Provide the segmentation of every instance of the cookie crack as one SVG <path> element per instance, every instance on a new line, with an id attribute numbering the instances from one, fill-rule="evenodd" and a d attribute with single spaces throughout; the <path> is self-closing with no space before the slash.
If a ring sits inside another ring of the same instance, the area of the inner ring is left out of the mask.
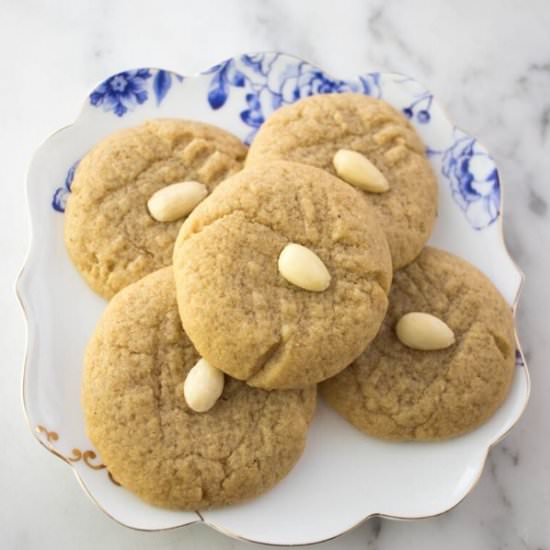
<path id="1" fill-rule="evenodd" d="M 165 319 L 163 319 L 158 331 L 155 332 L 154 350 L 153 359 L 153 366 L 152 373 L 154 382 L 151 386 L 155 403 L 155 408 L 159 425 L 161 439 L 161 443 L 163 447 L 166 440 L 165 428 L 162 410 L 162 377 L 163 365 L 160 359 L 160 350 L 161 350 L 159 334 L 162 334 L 163 325 L 165 324 Z"/>
<path id="2" fill-rule="evenodd" d="M 280 350 L 283 344 L 283 340 L 281 336 L 279 336 L 278 340 L 271 345 L 263 354 L 259 356 L 250 374 L 246 380 L 247 382 L 251 382 L 258 374 L 268 368 L 270 363 L 275 357 Z"/>
<path id="3" fill-rule="evenodd" d="M 495 332 L 489 328 L 485 327 L 486 328 L 502 358 L 506 359 L 509 355 L 511 351 L 507 341 Z"/>
<path id="4" fill-rule="evenodd" d="M 262 419 L 270 396 L 265 392 L 266 396 L 259 408 L 251 412 L 250 424 L 246 426 L 238 440 L 233 447 L 225 456 L 214 458 L 207 457 L 198 449 L 192 453 L 186 452 L 180 453 L 176 458 L 197 458 L 203 461 L 221 466 L 223 470 L 223 475 L 219 481 L 218 486 L 218 491 L 222 494 L 224 491 L 224 485 L 226 481 L 237 469 L 242 467 L 242 463 L 237 467 L 230 467 L 228 463 L 231 459 L 246 443 L 250 435 L 254 433 Z M 203 500 L 208 500 L 209 491 L 207 486 L 204 486 L 201 478 L 199 483 L 203 496 Z M 257 457 L 253 454 L 251 458 L 246 464 L 257 461 Z M 174 459 L 170 456 L 170 460 Z"/>
<path id="5" fill-rule="evenodd" d="M 235 468 L 228 467 L 228 463 L 231 459 L 240 449 L 244 444 L 249 433 L 254 433 L 257 429 L 259 424 L 263 417 L 269 399 L 269 395 L 267 395 L 259 410 L 257 411 L 256 416 L 251 427 L 244 431 L 241 440 L 222 462 L 222 466 L 224 469 L 224 477 L 219 486 L 223 489 L 224 482 L 236 471 Z M 255 455 L 253 455 L 251 459 L 244 464 L 247 464 L 258 461 Z"/>

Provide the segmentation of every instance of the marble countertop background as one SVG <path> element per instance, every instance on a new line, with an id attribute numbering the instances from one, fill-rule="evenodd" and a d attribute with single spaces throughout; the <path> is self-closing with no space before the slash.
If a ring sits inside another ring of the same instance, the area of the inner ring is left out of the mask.
<path id="1" fill-rule="evenodd" d="M 294 53 L 343 78 L 370 70 L 392 70 L 412 75 L 432 90 L 449 110 L 452 120 L 485 143 L 499 164 L 504 187 L 505 235 L 510 251 L 527 276 L 516 319 L 532 377 L 532 397 L 526 413 L 509 437 L 493 450 L 478 486 L 461 504 L 443 516 L 414 523 L 375 519 L 321 548 L 399 550 L 421 548 L 425 550 L 550 549 L 550 345 L 548 315 L 550 311 L 550 37 L 550 3 L 546 0 L 462 0 L 458 2 L 389 0 L 271 0 L 129 1 L 98 0 L 43 2 L 39 0 L 0 0 L 0 144 L 2 199 L 0 203 L 0 237 L 2 256 L 0 275 L 0 309 L 2 364 L 0 368 L 0 547 L 7 550 L 39 548 L 119 549 L 254 548 L 199 526 L 154 535 L 130 531 L 111 521 L 85 497 L 68 468 L 38 446 L 27 429 L 20 402 L 20 384 L 24 347 L 24 323 L 12 287 L 27 250 L 29 230 L 24 191 L 25 171 L 34 150 L 51 132 L 73 121 L 87 92 L 103 78 L 119 70 L 139 66 L 160 66 L 191 74 L 235 53 L 274 49 Z"/>

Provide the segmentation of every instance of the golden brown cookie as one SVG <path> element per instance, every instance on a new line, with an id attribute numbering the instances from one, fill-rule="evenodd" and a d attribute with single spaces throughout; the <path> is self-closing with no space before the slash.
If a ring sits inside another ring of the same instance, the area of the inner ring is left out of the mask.
<path id="1" fill-rule="evenodd" d="M 203 123 L 173 119 L 155 119 L 137 127 L 118 131 L 98 143 L 80 162 L 76 171 L 65 213 L 65 242 L 71 259 L 92 289 L 108 299 L 122 288 L 155 270 L 170 264 L 174 240 L 183 220 L 166 223 L 155 221 L 148 212 L 147 203 L 153 193 L 169 184 L 186 180 L 198 180 L 211 191 L 225 177 L 241 169 L 246 152 L 245 146 L 235 137 L 221 129 Z"/>
<path id="2" fill-rule="evenodd" d="M 308 386 L 335 374 L 361 353 L 376 334 L 385 314 L 391 277 L 391 260 L 387 243 L 376 214 L 355 189 L 322 170 L 301 164 L 280 161 L 255 165 L 226 180 L 188 217 L 179 234 L 174 249 L 174 267 L 178 300 L 183 326 L 196 347 L 209 363 L 232 376 L 262 388 L 296 388 Z M 319 256 L 331 275 L 330 287 L 321 292 L 311 292 L 288 282 L 278 271 L 278 257 L 288 243 L 296 243 L 307 247 Z"/>
<path id="3" fill-rule="evenodd" d="M 87 433 L 114 478 L 145 501 L 159 506 L 192 510 L 238 502 L 263 493 L 285 476 L 299 458 L 304 448 L 307 428 L 314 411 L 316 390 L 312 387 L 299 391 L 263 391 L 227 377 L 223 394 L 211 410 L 205 413 L 196 413 L 189 409 L 184 399 L 182 387 L 187 373 L 199 359 L 199 355 L 181 328 L 176 302 L 172 268 L 164 268 L 127 287 L 112 299 L 99 323 L 86 351 L 83 387 L 83 401 Z"/>
<path id="4" fill-rule="evenodd" d="M 506 397 L 513 378 L 515 350 L 514 329 L 511 308 L 489 280 L 473 266 L 460 258 L 434 248 L 425 248 L 415 262 L 395 273 L 389 300 L 388 314 L 378 335 L 366 351 L 344 371 L 321 385 L 322 395 L 331 406 L 358 428 L 368 434 L 385 439 L 400 440 L 439 440 L 459 435 L 474 429 L 490 417 Z M 436 351 L 420 351 L 407 347 L 397 339 L 395 325 L 404 314 L 416 311 L 429 313 L 441 319 L 454 331 L 456 343 L 448 348 Z"/>
<path id="5" fill-rule="evenodd" d="M 261 127 L 251 145 L 246 162 L 246 166 L 273 160 L 289 160 L 319 167 L 334 174 L 333 157 L 339 149 L 349 149 L 364 154 L 382 173 L 389 183 L 389 191 L 380 194 L 364 192 L 365 196 L 378 213 L 390 247 L 394 269 L 399 269 L 413 260 L 419 253 L 431 234 L 437 211 L 438 191 L 436 180 L 425 154 L 425 147 L 407 119 L 384 101 L 360 94 L 346 93 L 342 94 L 324 94 L 308 97 L 275 111 Z"/>

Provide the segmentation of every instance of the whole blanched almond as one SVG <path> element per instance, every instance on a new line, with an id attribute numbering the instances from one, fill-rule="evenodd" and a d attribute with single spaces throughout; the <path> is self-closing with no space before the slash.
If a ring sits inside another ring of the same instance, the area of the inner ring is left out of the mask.
<path id="1" fill-rule="evenodd" d="M 187 375 L 183 387 L 183 391 L 186 402 L 191 409 L 197 412 L 205 412 L 211 409 L 215 404 L 223 392 L 224 384 L 224 376 L 223 372 L 211 366 L 206 360 L 201 358 L 192 368 Z"/>
<path id="2" fill-rule="evenodd" d="M 284 248 L 280 254 L 278 261 L 278 268 L 280 273 L 286 280 L 295 285 L 306 290 L 318 292 L 326 290 L 330 284 L 331 276 L 325 265 L 315 252 L 304 246 L 294 243 L 289 243 Z"/>
<path id="3" fill-rule="evenodd" d="M 404 345 L 417 350 L 437 350 L 446 348 L 455 343 L 455 337 L 453 332 L 446 323 L 433 315 L 421 312 L 411 312 L 402 316 L 398 322 L 395 329 L 398 338 Z"/>
<path id="4" fill-rule="evenodd" d="M 355 151 L 345 149 L 341 149 L 333 156 L 333 164 L 338 176 L 345 181 L 365 191 L 375 193 L 382 193 L 389 190 L 389 184 L 385 177 L 371 161 L 364 155 Z"/>
<path id="5" fill-rule="evenodd" d="M 199 203 L 205 198 L 208 193 L 206 186 L 200 182 L 192 181 L 185 181 L 166 186 L 153 194 L 150 198 L 147 204 L 149 212 L 154 219 L 161 222 L 171 222 L 179 219 L 190 213 L 195 207 Z"/>

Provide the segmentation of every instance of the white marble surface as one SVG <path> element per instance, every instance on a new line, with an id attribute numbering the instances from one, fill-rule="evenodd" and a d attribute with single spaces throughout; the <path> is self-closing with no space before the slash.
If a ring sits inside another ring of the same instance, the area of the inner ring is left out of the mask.
<path id="1" fill-rule="evenodd" d="M 389 0 L 374 2 L 355 0 L 282 0 L 119 1 L 105 0 L 41 2 L 37 0 L 0 0 L 0 142 L 3 198 L 0 202 L 0 237 L 3 263 L 0 272 L 0 338 L 3 360 L 0 369 L 0 549 L 57 548 L 222 548 L 251 548 L 200 526 L 158 534 L 135 533 L 112 522 L 85 497 L 67 467 L 37 445 L 25 425 L 19 394 L 24 345 L 24 322 L 13 292 L 13 282 L 22 263 L 28 241 L 28 223 L 24 195 L 25 170 L 33 151 L 48 134 L 72 121 L 84 97 L 97 81 L 121 69 L 139 66 L 160 66 L 188 73 L 203 69 L 227 56 L 246 51 L 277 49 L 301 56 L 342 78 L 371 69 L 392 70 L 411 74 L 433 90 L 458 124 L 479 138 L 498 160 L 504 185 L 505 233 L 511 252 L 528 277 L 518 312 L 518 326 L 532 375 L 532 397 L 525 415 L 509 437 L 493 450 L 479 485 L 457 508 L 440 517 L 413 523 L 375 519 L 322 548 L 400 550 L 413 548 L 458 550 L 513 549 L 548 550 L 550 543 L 550 449 L 548 428 L 550 383 L 550 343 L 547 314 L 550 309 L 550 211 L 550 39 L 550 3 L 546 0 L 463 0 L 459 2 Z"/>

